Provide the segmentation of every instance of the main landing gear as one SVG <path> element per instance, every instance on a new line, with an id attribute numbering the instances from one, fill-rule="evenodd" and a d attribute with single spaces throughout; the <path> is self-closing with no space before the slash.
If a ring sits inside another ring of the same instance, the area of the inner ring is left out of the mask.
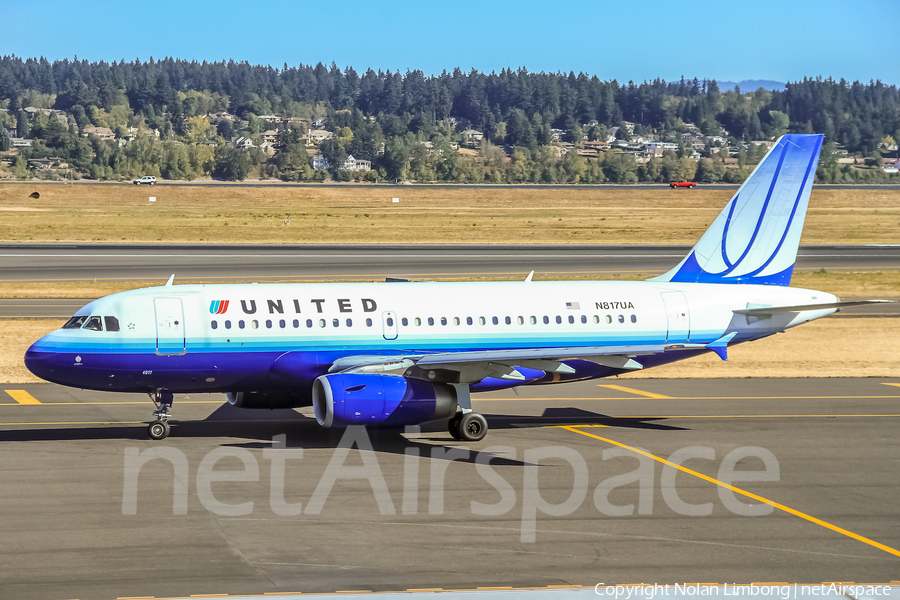
<path id="1" fill-rule="evenodd" d="M 448 421 L 448 431 L 454 439 L 469 442 L 474 442 L 482 440 L 486 435 L 488 429 L 488 425 L 484 416 L 480 414 L 472 412 L 464 413 L 459 411 L 453 418 Z"/>
<path id="2" fill-rule="evenodd" d="M 151 399 L 154 403 L 156 409 L 152 414 L 157 419 L 149 424 L 148 433 L 150 439 L 157 440 L 165 439 L 170 434 L 170 426 L 168 422 L 171 416 L 170 410 L 173 403 L 173 393 L 161 390 L 157 390 L 149 394 Z"/>
<path id="3" fill-rule="evenodd" d="M 487 421 L 483 415 L 473 412 L 471 405 L 471 399 L 469 386 L 465 384 L 452 384 L 456 391 L 458 409 L 456 413 L 448 422 L 448 431 L 454 439 L 469 442 L 476 442 L 482 440 L 486 435 L 488 428 Z"/>

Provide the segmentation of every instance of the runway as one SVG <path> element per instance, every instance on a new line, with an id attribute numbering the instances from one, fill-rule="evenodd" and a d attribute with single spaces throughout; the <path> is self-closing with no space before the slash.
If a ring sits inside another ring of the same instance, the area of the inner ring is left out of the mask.
<path id="1" fill-rule="evenodd" d="M 121 281 L 163 284 L 173 272 L 177 280 L 214 283 L 232 281 L 374 281 L 389 277 L 419 280 L 435 278 L 523 278 L 534 269 L 536 280 L 574 277 L 604 279 L 626 272 L 645 278 L 669 270 L 687 254 L 691 246 L 477 246 L 461 245 L 433 246 L 263 245 L 241 246 L 51 245 L 0 245 L 0 284 L 111 282 Z M 801 246 L 797 261 L 796 271 L 820 270 L 837 271 L 900 269 L 900 245 L 833 246 Z M 0 298 L 0 318 L 67 317 L 94 298 Z M 844 316 L 900 316 L 900 304 L 856 308 L 840 314 Z"/>
<path id="2" fill-rule="evenodd" d="M 485 441 L 468 445 L 453 441 L 440 422 L 416 432 L 354 432 L 356 445 L 373 451 L 339 451 L 342 432 L 321 429 L 308 415 L 310 411 L 247 411 L 224 405 L 221 396 L 176 397 L 172 436 L 160 443 L 147 440 L 144 427 L 152 407 L 144 396 L 87 392 L 47 384 L 2 386 L 0 393 L 0 590 L 9 598 L 97 598 L 350 591 L 403 591 L 414 588 L 539 587 L 627 583 L 888 582 L 897 579 L 900 550 L 900 437 L 900 379 L 668 380 L 621 378 L 476 395 L 474 408 L 488 417 L 491 429 Z M 147 450 L 171 459 L 153 458 L 135 471 L 136 460 Z M 753 506 L 769 514 L 742 515 Z"/>

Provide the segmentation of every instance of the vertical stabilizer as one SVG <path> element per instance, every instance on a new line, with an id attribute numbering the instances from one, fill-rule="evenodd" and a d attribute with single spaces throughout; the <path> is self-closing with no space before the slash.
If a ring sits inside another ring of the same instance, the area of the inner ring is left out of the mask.
<path id="1" fill-rule="evenodd" d="M 676 268 L 650 281 L 789 285 L 797 252 L 822 142 L 823 135 L 782 135 L 686 257 Z"/>

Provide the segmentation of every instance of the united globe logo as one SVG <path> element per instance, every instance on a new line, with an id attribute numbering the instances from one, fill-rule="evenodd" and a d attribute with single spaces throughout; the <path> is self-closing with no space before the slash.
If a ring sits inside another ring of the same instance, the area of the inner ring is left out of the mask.
<path id="1" fill-rule="evenodd" d="M 229 304 L 229 300 L 213 300 L 211 302 L 209 310 L 211 314 L 215 314 L 218 315 L 223 314 L 227 311 Z"/>

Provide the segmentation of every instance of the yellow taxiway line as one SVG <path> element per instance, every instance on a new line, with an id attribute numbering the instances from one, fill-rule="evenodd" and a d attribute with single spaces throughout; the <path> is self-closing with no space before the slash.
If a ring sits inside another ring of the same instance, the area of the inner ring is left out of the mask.
<path id="1" fill-rule="evenodd" d="M 721 481 L 714 478 L 672 462 L 645 451 L 614 440 L 596 435 L 582 430 L 575 426 L 564 426 L 563 429 L 617 446 L 646 457 L 686 473 L 757 501 L 768 505 L 856 540 L 896 556 L 900 557 L 900 551 L 817 518 L 779 503 Z"/>
<path id="2" fill-rule="evenodd" d="M 605 384 L 598 384 L 599 387 L 620 391 L 654 399 L 672 399 L 672 397 L 656 393 L 639 390 L 632 388 L 617 385 Z"/>
<path id="3" fill-rule="evenodd" d="M 3 390 L 20 405 L 40 405 L 42 403 L 25 390 Z"/>

